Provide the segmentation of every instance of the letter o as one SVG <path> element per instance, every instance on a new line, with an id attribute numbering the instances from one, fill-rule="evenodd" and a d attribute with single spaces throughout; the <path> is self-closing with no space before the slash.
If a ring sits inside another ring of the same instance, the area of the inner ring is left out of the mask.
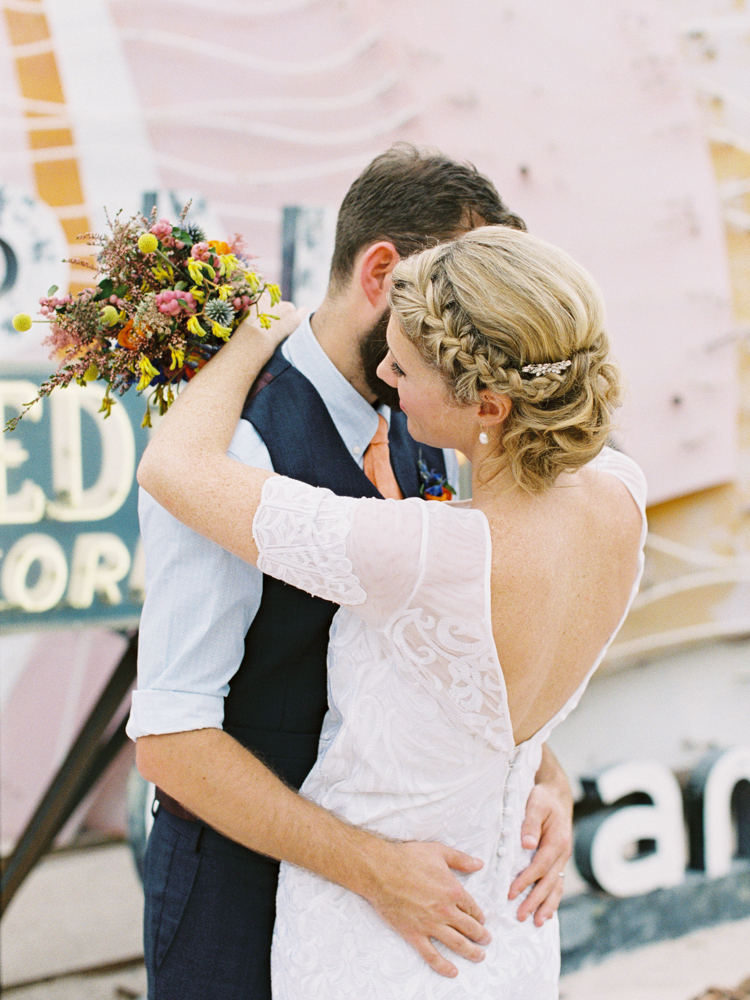
<path id="1" fill-rule="evenodd" d="M 64 550 L 54 538 L 40 533 L 33 533 L 24 536 L 11 547 L 5 559 L 0 577 L 0 586 L 6 600 L 13 606 L 21 607 L 24 611 L 37 613 L 50 610 L 62 599 L 67 585 L 68 569 Z M 29 587 L 27 582 L 32 566 L 38 562 L 40 566 L 39 578 L 33 586 Z"/>

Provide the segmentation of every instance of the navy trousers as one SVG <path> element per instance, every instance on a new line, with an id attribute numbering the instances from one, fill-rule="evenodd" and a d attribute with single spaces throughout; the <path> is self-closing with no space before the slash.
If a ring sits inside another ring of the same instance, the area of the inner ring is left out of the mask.
<path id="1" fill-rule="evenodd" d="M 160 807 L 156 815 L 145 857 L 144 883 L 145 899 L 144 943 L 148 984 L 148 1000 L 271 1000 L 270 953 L 275 913 L 275 900 L 279 863 L 248 850 L 202 824 L 178 818 Z"/>

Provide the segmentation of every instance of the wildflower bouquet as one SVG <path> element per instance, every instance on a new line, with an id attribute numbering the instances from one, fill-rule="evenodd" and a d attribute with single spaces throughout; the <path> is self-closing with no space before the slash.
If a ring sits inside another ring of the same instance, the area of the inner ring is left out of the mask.
<path id="1" fill-rule="evenodd" d="M 30 406 L 59 387 L 101 379 L 107 386 L 100 411 L 108 416 L 115 401 L 111 393 L 123 394 L 134 385 L 138 393 L 149 389 L 143 426 L 151 426 L 151 406 L 163 414 L 175 398 L 174 388 L 182 381 L 189 381 L 229 337 L 254 306 L 260 325 L 267 327 L 272 317 L 260 311 L 259 300 L 268 291 L 272 307 L 281 299 L 278 286 L 266 282 L 249 267 L 243 240 L 238 235 L 232 245 L 208 239 L 198 226 L 185 221 L 186 207 L 178 224 L 137 216 L 122 222 L 119 215 L 110 223 L 111 235 L 88 234 L 80 238 L 99 248 L 96 267 L 81 260 L 71 262 L 93 267 L 101 277 L 98 284 L 74 295 L 56 296 L 55 285 L 40 301 L 40 312 L 52 326 L 44 342 L 61 365 L 41 386 L 37 397 L 25 406 L 19 415 L 5 425 L 12 431 Z M 33 319 L 23 312 L 13 319 L 16 330 L 29 330 Z"/>

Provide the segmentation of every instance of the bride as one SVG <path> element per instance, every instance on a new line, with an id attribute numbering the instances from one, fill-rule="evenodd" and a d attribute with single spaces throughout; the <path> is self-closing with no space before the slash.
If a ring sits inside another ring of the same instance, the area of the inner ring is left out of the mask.
<path id="1" fill-rule="evenodd" d="M 445 503 L 347 498 L 235 462 L 225 455 L 248 390 L 275 347 L 296 321 L 290 306 L 270 332 L 244 324 L 171 409 L 141 462 L 139 481 L 172 515 L 274 577 L 339 604 L 329 649 L 329 705 L 316 764 L 301 790 L 304 796 L 348 821 L 394 841 L 437 840 L 480 858 L 483 868 L 465 877 L 465 886 L 483 910 L 492 939 L 483 962 L 456 957 L 456 978 L 439 976 L 369 907 L 367 885 L 345 888 L 326 880 L 326 859 L 320 859 L 315 874 L 292 864 L 282 864 L 272 962 L 275 1000 L 449 1000 L 557 1000 L 560 944 L 556 917 L 540 927 L 514 919 L 520 900 L 508 901 L 508 886 L 529 861 L 520 844 L 520 828 L 545 739 L 575 706 L 626 614 L 641 578 L 645 532 L 645 482 L 634 462 L 605 446 L 619 392 L 618 372 L 609 357 L 600 293 L 587 273 L 563 252 L 535 237 L 503 227 L 484 227 L 400 262 L 393 273 L 387 355 L 378 374 L 397 389 L 412 437 L 429 445 L 459 449 L 472 461 L 472 501 Z"/>

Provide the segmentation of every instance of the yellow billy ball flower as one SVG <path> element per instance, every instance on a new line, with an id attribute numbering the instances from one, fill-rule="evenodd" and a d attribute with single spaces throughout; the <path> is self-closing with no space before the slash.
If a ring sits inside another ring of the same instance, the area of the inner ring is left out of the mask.
<path id="1" fill-rule="evenodd" d="M 113 305 L 106 305 L 101 311 L 101 319 L 105 326 L 110 327 L 114 326 L 118 322 L 120 317 L 119 312 Z"/>
<path id="2" fill-rule="evenodd" d="M 13 317 L 12 324 L 14 329 L 18 332 L 27 332 L 31 327 L 33 322 L 31 316 L 26 313 L 19 313 Z"/>
<path id="3" fill-rule="evenodd" d="M 138 240 L 138 248 L 141 253 L 146 254 L 152 253 L 158 249 L 158 239 L 151 233 L 146 232 L 141 235 Z"/>

